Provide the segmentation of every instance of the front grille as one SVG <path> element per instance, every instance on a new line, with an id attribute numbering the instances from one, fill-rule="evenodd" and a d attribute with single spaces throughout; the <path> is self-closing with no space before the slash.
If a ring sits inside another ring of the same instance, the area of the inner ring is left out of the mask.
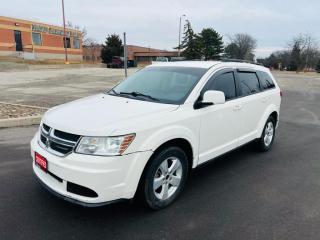
<path id="1" fill-rule="evenodd" d="M 71 152 L 73 149 L 73 147 L 66 146 L 61 144 L 58 144 L 54 142 L 51 142 L 50 145 L 51 149 L 53 149 L 55 151 L 59 152 L 63 154 L 67 154 Z"/>
<path id="2" fill-rule="evenodd" d="M 48 151 L 59 156 L 63 156 L 68 154 L 72 152 L 75 147 L 81 136 L 79 135 L 69 133 L 54 129 L 49 126 L 45 124 L 42 124 L 41 129 L 40 141 L 40 145 Z"/>
<path id="3" fill-rule="evenodd" d="M 48 132 L 49 132 L 50 128 L 48 125 L 44 124 L 42 126 L 45 131 Z"/>
<path id="4" fill-rule="evenodd" d="M 73 134 L 60 131 L 56 129 L 54 131 L 54 135 L 62 139 L 65 139 L 71 141 L 77 142 L 79 140 L 80 136 L 78 135 Z"/>

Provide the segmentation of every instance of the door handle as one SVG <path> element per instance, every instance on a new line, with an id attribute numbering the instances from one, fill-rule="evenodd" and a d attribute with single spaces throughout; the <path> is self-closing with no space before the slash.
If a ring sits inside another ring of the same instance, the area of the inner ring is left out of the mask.
<path id="1" fill-rule="evenodd" d="M 233 109 L 235 110 L 233 111 L 237 111 L 242 109 L 242 105 L 238 104 L 239 105 L 235 105 Z"/>

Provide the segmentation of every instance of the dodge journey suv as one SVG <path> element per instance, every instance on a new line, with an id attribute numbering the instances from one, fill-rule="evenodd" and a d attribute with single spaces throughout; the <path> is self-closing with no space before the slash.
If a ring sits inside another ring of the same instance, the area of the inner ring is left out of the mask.
<path id="1" fill-rule="evenodd" d="M 279 118 L 281 91 L 269 70 L 261 66 L 246 63 L 215 61 L 209 62 L 186 62 L 163 62 L 148 66 L 132 75 L 107 92 L 85 98 L 55 107 L 46 112 L 41 122 L 40 127 L 31 142 L 31 153 L 33 160 L 33 170 L 36 177 L 43 186 L 54 194 L 66 200 L 86 206 L 98 206 L 119 200 L 132 199 L 138 195 L 147 206 L 153 209 L 161 209 L 172 203 L 181 193 L 191 170 L 204 163 L 245 144 L 253 141 L 261 151 L 267 151 L 272 147 Z"/>

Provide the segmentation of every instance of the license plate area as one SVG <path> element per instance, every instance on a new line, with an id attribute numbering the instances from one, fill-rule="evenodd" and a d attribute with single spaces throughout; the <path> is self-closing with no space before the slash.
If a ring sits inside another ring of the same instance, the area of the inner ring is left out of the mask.
<path id="1" fill-rule="evenodd" d="M 48 167 L 48 163 L 46 158 L 39 154 L 40 153 L 35 152 L 35 163 L 39 168 L 45 172 L 47 172 Z"/>

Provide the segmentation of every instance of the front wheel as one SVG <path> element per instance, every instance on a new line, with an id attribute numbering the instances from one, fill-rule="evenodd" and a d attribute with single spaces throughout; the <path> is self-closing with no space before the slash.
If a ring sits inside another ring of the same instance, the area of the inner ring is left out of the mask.
<path id="1" fill-rule="evenodd" d="M 259 150 L 264 152 L 269 150 L 272 146 L 274 140 L 275 134 L 275 128 L 276 124 L 275 119 L 271 116 L 270 115 L 266 123 L 262 134 L 260 139 L 258 141 L 258 146 Z"/>
<path id="2" fill-rule="evenodd" d="M 169 147 L 164 149 L 153 157 L 149 165 L 147 166 L 145 174 L 142 183 L 141 181 L 142 187 L 143 199 L 147 206 L 151 208 L 156 210 L 164 208 L 171 204 L 179 196 L 183 189 L 185 185 L 188 174 L 188 161 L 187 156 L 183 150 L 177 147 Z"/>

